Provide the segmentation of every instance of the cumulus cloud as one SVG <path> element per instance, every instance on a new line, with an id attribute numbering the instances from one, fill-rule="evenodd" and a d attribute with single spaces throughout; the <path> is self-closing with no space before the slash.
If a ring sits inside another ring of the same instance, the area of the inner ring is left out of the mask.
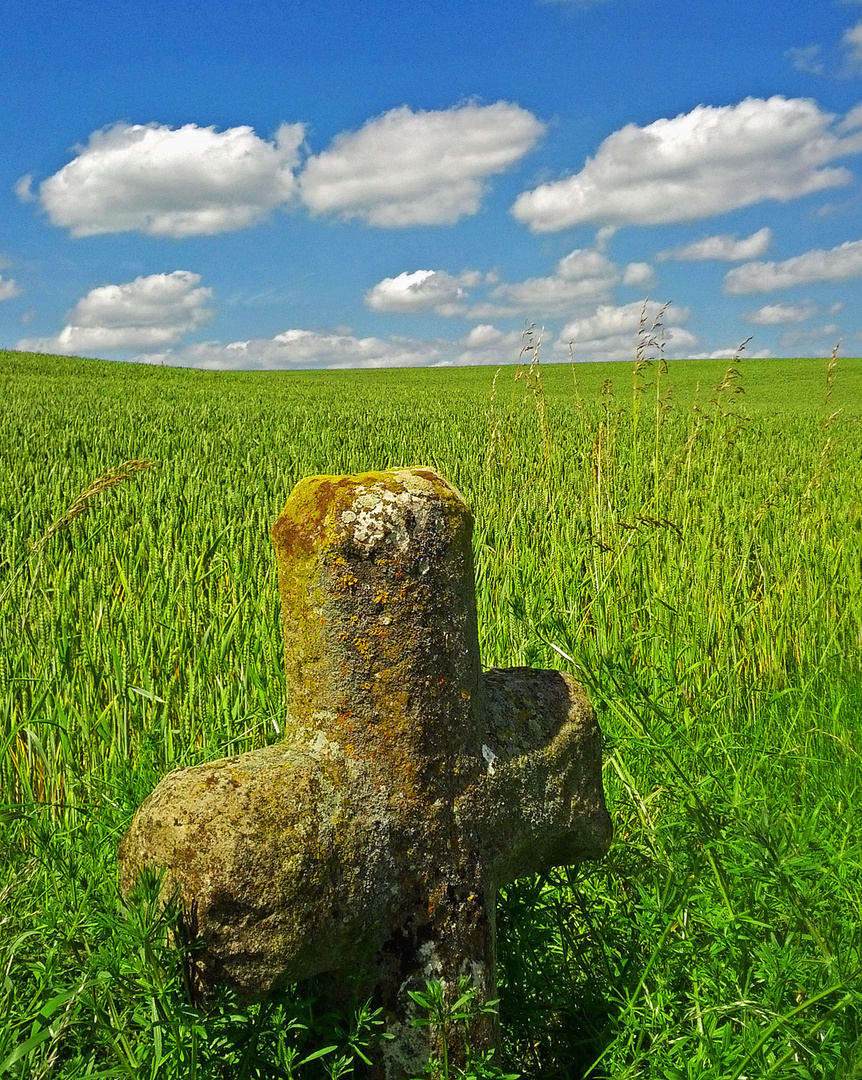
<path id="1" fill-rule="evenodd" d="M 622 278 L 623 284 L 629 286 L 650 287 L 654 284 L 655 276 L 654 270 L 650 263 L 643 262 L 631 262 L 625 267 Z"/>
<path id="2" fill-rule="evenodd" d="M 39 186 L 39 201 L 53 224 L 68 229 L 74 237 L 135 231 L 154 236 L 178 238 L 221 233 L 253 225 L 275 207 L 290 200 L 296 194 L 295 170 L 304 133 L 303 124 L 281 125 L 272 142 L 259 138 L 248 125 L 222 131 L 189 123 L 175 130 L 159 124 L 131 125 L 121 123 L 94 133 L 75 158 Z M 26 198 L 30 185 L 27 176 L 19 182 L 19 197 Z"/>
<path id="3" fill-rule="evenodd" d="M 557 315 L 568 316 L 610 300 L 613 286 L 620 280 L 620 268 L 601 251 L 593 249 L 576 249 L 559 260 L 552 274 L 511 283 L 498 283 L 497 274 L 468 271 L 456 276 L 440 271 L 424 270 L 402 273 L 396 277 L 383 279 L 366 294 L 365 303 L 373 311 L 394 313 L 419 313 L 431 310 L 438 314 L 485 320 L 506 317 L 532 318 Z M 644 284 L 652 275 L 650 264 L 638 263 L 627 266 L 623 279 L 629 284 Z M 471 292 L 480 286 L 492 286 L 482 301 L 474 299 Z"/>
<path id="4" fill-rule="evenodd" d="M 806 300 L 796 304 L 777 303 L 765 305 L 753 311 L 743 313 L 740 317 L 741 321 L 755 325 L 781 325 L 805 322 L 819 312 L 819 307 L 816 303 Z"/>
<path id="5" fill-rule="evenodd" d="M 568 353 L 570 342 L 576 360 L 623 360 L 634 359 L 638 343 L 641 320 L 645 316 L 648 330 L 661 311 L 663 305 L 653 302 L 635 302 L 623 306 L 601 305 L 593 314 L 573 320 L 564 327 L 555 346 L 555 351 Z M 665 312 L 664 323 L 665 356 L 679 356 L 697 342 L 696 338 L 679 324 L 687 321 L 690 312 L 685 308 L 670 308 Z"/>
<path id="6" fill-rule="evenodd" d="M 393 278 L 384 278 L 365 294 L 364 302 L 371 310 L 382 313 L 413 314 L 432 310 L 441 315 L 456 315 L 465 313 L 469 288 L 487 281 L 493 275 L 484 275 L 475 271 L 468 271 L 454 277 L 443 271 L 419 270 L 411 272 L 404 272 Z"/>
<path id="7" fill-rule="evenodd" d="M 675 260 L 684 261 L 713 260 L 728 261 L 737 261 L 747 259 L 754 259 L 767 252 L 772 240 L 772 230 L 766 227 L 741 240 L 726 234 L 705 237 L 686 245 L 659 253 L 656 257 L 659 261 Z"/>
<path id="8" fill-rule="evenodd" d="M 741 345 L 720 349 L 707 353 L 704 352 L 691 355 L 690 359 L 718 359 L 729 360 L 737 358 L 743 351 Z M 773 354 L 768 350 L 751 351 L 744 349 L 744 355 L 751 358 L 769 358 Z"/>
<path id="9" fill-rule="evenodd" d="M 149 353 L 135 358 L 149 363 L 223 370 L 243 369 L 274 370 L 411 367 L 430 366 L 470 366 L 514 363 L 518 359 L 521 336 L 519 331 L 503 332 L 489 324 L 475 327 L 463 338 L 425 340 L 402 337 L 357 336 L 348 329 L 338 329 L 326 332 L 292 328 L 270 338 L 228 343 L 211 342 L 191 344 L 179 349 L 168 349 Z"/>
<path id="10" fill-rule="evenodd" d="M 5 279 L 0 273 L 0 301 L 5 301 L 13 299 L 20 295 L 22 291 L 20 287 L 14 279 Z"/>
<path id="11" fill-rule="evenodd" d="M 19 179 L 12 188 L 14 192 L 21 202 L 31 202 L 36 201 L 36 196 L 32 190 L 32 183 L 33 179 L 32 174 L 26 174 Z"/>
<path id="12" fill-rule="evenodd" d="M 504 342 L 512 340 L 511 334 L 507 334 L 490 324 L 479 324 L 471 329 L 464 339 L 464 344 L 470 348 L 490 346 L 499 346 Z"/>
<path id="13" fill-rule="evenodd" d="M 302 199 L 315 214 L 333 213 L 345 218 L 357 217 L 369 224 L 382 227 L 450 224 L 479 210 L 488 177 L 506 171 L 532 149 L 546 128 L 534 115 L 516 105 L 502 101 L 486 106 L 470 103 L 439 111 L 414 111 L 403 105 L 367 122 L 359 131 L 339 133 L 327 150 L 309 158 L 299 180 Z"/>
<path id="14" fill-rule="evenodd" d="M 841 282 L 862 276 L 862 240 L 846 242 L 829 250 L 812 250 L 784 261 L 754 262 L 746 263 L 728 272 L 724 280 L 724 292 L 733 295 L 748 295 L 817 282 Z"/>
<path id="15" fill-rule="evenodd" d="M 425 349 L 422 343 L 405 338 L 358 337 L 351 333 L 333 331 L 328 333 L 301 329 L 289 329 L 271 338 L 237 343 L 227 346 L 231 354 L 226 361 L 221 347 L 212 343 L 189 347 L 187 354 L 200 360 L 194 366 L 217 368 L 229 366 L 271 369 L 310 368 L 362 368 L 418 365 L 436 362 L 436 350 L 433 345 Z"/>
<path id="16" fill-rule="evenodd" d="M 553 274 L 516 283 L 502 283 L 492 290 L 489 303 L 473 307 L 470 313 L 476 317 L 503 315 L 518 315 L 530 318 L 548 315 L 567 315 L 578 308 L 591 307 L 608 300 L 613 286 L 619 279 L 619 269 L 603 252 L 591 249 L 576 249 L 559 260 Z"/>
<path id="17" fill-rule="evenodd" d="M 586 223 L 653 225 L 701 219 L 766 200 L 785 201 L 850 182 L 851 175 L 846 168 L 826 167 L 830 161 L 862 150 L 860 135 L 842 138 L 833 130 L 834 115 L 821 111 L 815 101 L 777 96 L 766 99 L 747 98 L 736 106 L 699 106 L 672 119 L 659 119 L 643 128 L 630 124 L 609 136 L 577 175 L 543 184 L 518 196 L 511 213 L 535 232 L 551 232 Z"/>
<path id="18" fill-rule="evenodd" d="M 139 349 L 147 350 L 176 344 L 183 336 L 199 328 L 208 321 L 212 313 L 206 305 L 212 296 L 212 289 L 199 287 L 200 275 L 179 270 L 171 273 L 154 274 L 120 285 L 107 285 L 93 289 L 80 300 L 69 314 L 67 324 L 55 338 L 26 339 L 18 343 L 18 348 L 28 351 L 78 355 L 100 355 Z"/>

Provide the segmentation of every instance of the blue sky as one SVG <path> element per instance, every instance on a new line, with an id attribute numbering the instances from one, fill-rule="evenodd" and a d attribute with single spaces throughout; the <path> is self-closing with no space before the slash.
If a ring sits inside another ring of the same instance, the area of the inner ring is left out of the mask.
<path id="1" fill-rule="evenodd" d="M 0 347 L 200 367 L 276 369 L 515 362 L 525 321 L 543 329 L 544 360 L 598 360 L 632 358 L 643 301 L 651 317 L 664 303 L 667 358 L 728 355 L 748 336 L 748 355 L 805 356 L 862 354 L 862 3 L 839 0 L 494 0 L 398 4 L 384 0 L 138 0 L 5 0 L 3 13 L 0 184 Z"/>

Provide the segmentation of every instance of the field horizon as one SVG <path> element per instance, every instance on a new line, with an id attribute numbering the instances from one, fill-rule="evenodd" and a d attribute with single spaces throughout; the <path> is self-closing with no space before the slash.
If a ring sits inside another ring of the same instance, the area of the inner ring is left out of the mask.
<path id="1" fill-rule="evenodd" d="M 96 375 L 98 368 L 191 373 L 211 379 L 256 378 L 295 376 L 301 379 L 313 379 L 319 376 L 373 378 L 410 381 L 411 377 L 420 374 L 432 381 L 449 375 L 454 381 L 470 381 L 482 372 L 491 380 L 496 369 L 524 367 L 524 356 L 513 355 L 494 365 L 410 367 L 255 369 L 228 370 L 153 364 L 0 349 L 0 361 L 6 374 L 59 375 L 65 366 L 68 375 Z M 751 358 L 743 350 L 737 357 L 746 369 L 745 391 L 747 405 L 785 409 L 816 409 L 823 400 L 824 372 L 829 357 Z M 541 369 L 546 392 L 571 394 L 573 374 L 583 381 L 587 393 L 598 393 L 605 379 L 625 379 L 633 360 L 547 362 L 542 356 Z M 735 358 L 666 360 L 668 370 L 684 390 L 691 393 L 689 404 L 693 403 L 695 389 L 701 382 L 704 395 L 710 393 Z M 838 353 L 837 360 L 843 369 L 836 388 L 838 407 L 853 408 L 862 400 L 862 357 L 845 357 Z"/>

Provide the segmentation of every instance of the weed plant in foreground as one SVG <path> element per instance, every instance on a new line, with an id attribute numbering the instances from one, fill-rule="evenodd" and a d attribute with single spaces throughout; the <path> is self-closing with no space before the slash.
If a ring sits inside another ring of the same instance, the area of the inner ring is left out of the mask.
<path id="1" fill-rule="evenodd" d="M 284 705 L 278 598 L 268 530 L 296 479 L 425 462 L 455 482 L 474 508 L 480 632 L 485 665 L 562 666 L 584 682 L 601 716 L 615 843 L 604 862 L 513 883 L 498 898 L 500 1005 L 506 1060 L 473 1063 L 469 1076 L 515 1073 L 536 1078 L 848 1079 L 862 1076 L 862 823 L 859 751 L 862 684 L 862 361 L 662 362 L 659 333 L 645 330 L 636 365 L 541 365 L 533 340 L 518 366 L 489 370 L 302 373 L 207 373 L 0 352 L 5 407 L 0 428 L 0 1077 L 357 1077 L 380 1020 L 359 1001 L 352 1016 L 321 1016 L 313 985 L 293 987 L 261 1007 L 241 1009 L 227 995 L 205 1012 L 189 1005 L 175 911 L 158 911 L 156 880 L 144 880 L 128 905 L 118 895 L 115 850 L 135 808 L 167 770 L 251 749 L 280 738 Z"/>

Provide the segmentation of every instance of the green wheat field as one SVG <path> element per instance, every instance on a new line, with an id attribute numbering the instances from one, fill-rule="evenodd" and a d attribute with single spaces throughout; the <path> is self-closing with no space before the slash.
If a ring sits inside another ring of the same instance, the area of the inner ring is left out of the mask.
<path id="1" fill-rule="evenodd" d="M 633 364 L 544 364 L 529 337 L 526 352 L 495 368 L 324 372 L 206 372 L 0 351 L 0 1076 L 36 1080 L 108 1077 L 160 1080 L 361 1076 L 362 1058 L 381 1025 L 369 1009 L 332 1017 L 316 1009 L 314 984 L 298 985 L 259 1007 L 240 1008 L 227 993 L 204 1012 L 188 1003 L 176 910 L 159 911 L 150 879 L 125 903 L 117 886 L 117 847 L 135 809 L 167 770 L 261 747 L 278 739 L 285 707 L 276 575 L 269 531 L 295 481 L 306 475 L 428 464 L 459 487 L 473 508 L 481 648 L 484 666 L 530 665 L 568 670 L 586 686 L 604 728 L 604 781 L 616 839 L 605 860 L 513 883 L 498 898 L 500 1004 L 505 1055 L 448 1075 L 611 1080 L 848 1080 L 862 1077 L 862 367 L 860 359 L 673 361 L 641 351 Z"/>

